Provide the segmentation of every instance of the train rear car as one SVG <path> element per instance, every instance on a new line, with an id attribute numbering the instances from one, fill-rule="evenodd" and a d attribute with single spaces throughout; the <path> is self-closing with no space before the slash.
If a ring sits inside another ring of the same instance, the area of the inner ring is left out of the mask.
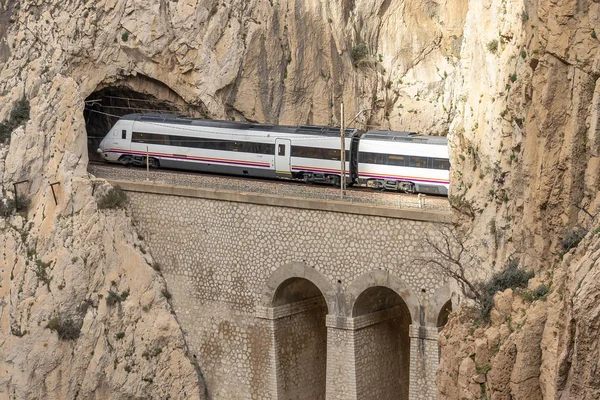
<path id="1" fill-rule="evenodd" d="M 358 177 L 359 183 L 374 188 L 412 193 L 418 192 L 432 194 L 448 195 L 449 187 L 449 161 L 447 139 L 442 137 L 425 136 L 410 132 L 380 131 L 373 130 L 365 133 L 360 139 L 358 149 Z"/>

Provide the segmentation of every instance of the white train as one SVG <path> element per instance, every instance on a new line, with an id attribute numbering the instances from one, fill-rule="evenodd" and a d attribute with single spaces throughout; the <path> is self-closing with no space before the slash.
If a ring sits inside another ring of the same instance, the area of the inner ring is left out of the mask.
<path id="1" fill-rule="evenodd" d="M 120 118 L 100 143 L 98 152 L 105 161 L 131 165 L 146 165 L 146 156 L 153 169 L 159 167 L 269 178 L 283 178 L 340 185 L 341 151 L 340 129 L 320 126 L 279 126 L 241 122 L 216 121 L 191 118 L 170 114 L 130 114 Z M 381 189 L 447 195 L 449 188 L 449 162 L 446 138 L 424 136 L 409 132 L 377 131 L 362 132 L 356 129 L 345 129 L 346 167 L 346 181 L 348 185 L 361 185 Z"/>

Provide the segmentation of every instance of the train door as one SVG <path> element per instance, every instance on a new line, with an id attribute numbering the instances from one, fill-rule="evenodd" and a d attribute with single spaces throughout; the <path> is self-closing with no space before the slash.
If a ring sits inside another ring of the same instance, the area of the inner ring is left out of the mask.
<path id="1" fill-rule="evenodd" d="M 287 139 L 276 139 L 275 146 L 275 169 L 277 174 L 287 175 L 291 175 L 291 140 Z"/>

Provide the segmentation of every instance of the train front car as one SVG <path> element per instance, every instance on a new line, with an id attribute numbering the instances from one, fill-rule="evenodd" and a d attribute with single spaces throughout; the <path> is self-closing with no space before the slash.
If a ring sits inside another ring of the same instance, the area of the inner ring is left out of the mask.
<path id="1" fill-rule="evenodd" d="M 412 132 L 378 131 L 374 130 L 367 132 L 360 137 L 358 152 L 358 175 L 359 183 L 374 188 L 412 193 L 418 192 L 431 194 L 448 195 L 449 187 L 449 160 L 447 142 L 447 138 L 419 135 Z"/>
<path id="2" fill-rule="evenodd" d="M 117 162 L 121 163 L 123 156 L 128 154 L 129 152 L 131 141 L 131 134 L 134 115 L 127 115 L 118 120 L 102 140 L 99 145 L 97 152 L 104 161 L 117 163 Z"/>

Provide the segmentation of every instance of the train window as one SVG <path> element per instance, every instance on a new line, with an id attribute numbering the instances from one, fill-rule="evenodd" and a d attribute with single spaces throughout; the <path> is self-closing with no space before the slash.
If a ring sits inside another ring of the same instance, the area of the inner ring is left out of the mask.
<path id="1" fill-rule="evenodd" d="M 387 155 L 379 153 L 360 152 L 359 155 L 359 162 L 363 163 L 372 164 L 384 164 L 388 163 L 386 161 L 388 157 Z"/>
<path id="2" fill-rule="evenodd" d="M 169 135 L 158 134 L 138 132 L 133 132 L 132 141 L 138 143 L 156 144 L 174 146 L 203 149 L 240 152 L 262 154 L 273 154 L 275 150 L 275 144 L 235 141 L 207 138 L 201 138 L 185 136 Z"/>
<path id="3" fill-rule="evenodd" d="M 340 161 L 341 152 L 337 149 L 331 149 L 311 147 L 299 146 L 292 146 L 292 150 L 291 154 L 293 157 L 308 158 L 314 159 L 329 160 Z M 346 149 L 346 160 L 349 161 L 350 159 L 350 151 Z"/>
<path id="4" fill-rule="evenodd" d="M 405 162 L 407 157 L 406 157 L 402 155 L 388 155 L 386 164 L 390 165 L 401 166 L 405 166 L 406 164 Z"/>
<path id="5" fill-rule="evenodd" d="M 412 167 L 423 168 L 427 168 L 427 158 L 425 157 L 410 156 L 409 159 L 409 166 Z"/>
<path id="6" fill-rule="evenodd" d="M 122 130 L 122 139 L 126 139 L 126 135 L 127 131 L 126 130 Z"/>
<path id="7" fill-rule="evenodd" d="M 278 147 L 278 156 L 285 156 L 285 144 L 279 144 Z"/>
<path id="8" fill-rule="evenodd" d="M 433 163 L 432 168 L 435 169 L 445 170 L 449 170 L 450 168 L 450 164 L 448 159 L 444 159 L 434 158 L 432 159 Z"/>

